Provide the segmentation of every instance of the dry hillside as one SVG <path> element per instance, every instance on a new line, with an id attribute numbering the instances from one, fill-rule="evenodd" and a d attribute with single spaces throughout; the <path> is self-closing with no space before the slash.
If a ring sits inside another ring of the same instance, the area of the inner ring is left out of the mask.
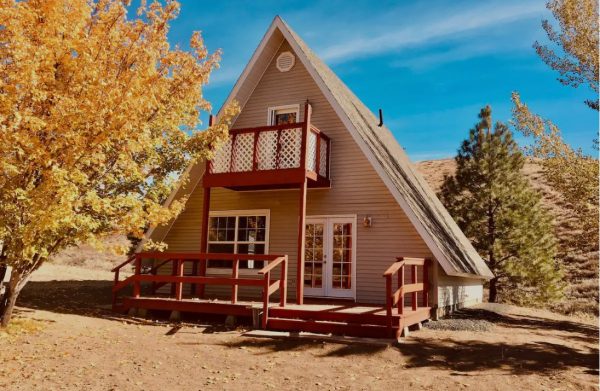
<path id="1" fill-rule="evenodd" d="M 50 262 L 58 265 L 62 265 L 82 267 L 89 269 L 104 270 L 110 270 L 115 266 L 126 260 L 126 255 L 117 255 L 110 249 L 118 246 L 129 245 L 129 240 L 124 236 L 112 236 L 105 241 L 103 249 L 99 249 L 87 244 L 69 248 L 64 250 L 52 258 Z"/>
<path id="2" fill-rule="evenodd" d="M 523 172 L 530 179 L 531 185 L 542 193 L 544 203 L 553 215 L 555 220 L 556 234 L 560 244 L 560 259 L 564 266 L 569 284 L 567 290 L 565 300 L 559 304 L 555 305 L 553 309 L 566 313 L 585 313 L 598 314 L 598 254 L 597 249 L 591 249 L 571 248 L 568 244 L 569 238 L 577 234 L 570 223 L 568 210 L 561 206 L 560 197 L 546 184 L 540 165 L 530 160 L 525 166 Z M 453 159 L 439 159 L 441 160 L 422 161 L 415 165 L 436 192 L 440 188 L 445 175 L 452 175 L 457 167 Z"/>

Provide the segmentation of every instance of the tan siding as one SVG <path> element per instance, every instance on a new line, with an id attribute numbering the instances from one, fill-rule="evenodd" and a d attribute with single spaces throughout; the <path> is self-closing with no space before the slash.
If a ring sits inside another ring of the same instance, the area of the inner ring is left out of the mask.
<path id="1" fill-rule="evenodd" d="M 397 256 L 432 257 L 431 253 L 419 235 L 341 122 L 302 64 L 298 60 L 291 71 L 283 73 L 277 70 L 273 61 L 269 66 L 235 122 L 234 128 L 250 127 L 266 125 L 268 107 L 290 104 L 303 104 L 308 98 L 313 108 L 312 123 L 332 139 L 331 168 L 332 188 L 309 190 L 307 200 L 307 215 L 323 215 L 356 214 L 358 218 L 357 237 L 357 300 L 363 302 L 384 302 L 384 281 L 382 274 Z M 296 270 L 296 244 L 298 213 L 298 191 L 237 192 L 224 189 L 213 189 L 211 200 L 211 210 L 246 209 L 270 209 L 271 218 L 270 235 L 270 253 L 288 254 L 290 259 L 290 296 L 294 295 Z M 200 250 L 202 189 L 199 185 L 191 196 L 185 210 L 172 226 L 165 239 L 169 246 L 169 250 Z M 363 217 L 372 216 L 373 227 L 367 229 L 361 224 Z M 279 50 L 291 50 L 285 42 Z"/>

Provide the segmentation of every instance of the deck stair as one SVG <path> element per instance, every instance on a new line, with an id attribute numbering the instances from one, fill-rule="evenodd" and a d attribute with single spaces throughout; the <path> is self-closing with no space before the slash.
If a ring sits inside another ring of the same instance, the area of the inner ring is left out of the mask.
<path id="1" fill-rule="evenodd" d="M 364 337 L 381 338 L 387 336 L 399 335 L 403 328 L 420 322 L 429 318 L 430 308 L 426 307 L 419 308 L 416 312 L 410 308 L 406 308 L 403 315 L 398 314 L 397 310 L 392 312 L 392 328 L 388 327 L 389 319 L 383 307 L 353 305 L 349 306 L 338 306 L 306 305 L 300 306 L 288 305 L 286 308 L 274 307 L 269 310 L 269 318 L 266 329 L 280 331 L 298 331 L 342 335 L 358 337 Z"/>

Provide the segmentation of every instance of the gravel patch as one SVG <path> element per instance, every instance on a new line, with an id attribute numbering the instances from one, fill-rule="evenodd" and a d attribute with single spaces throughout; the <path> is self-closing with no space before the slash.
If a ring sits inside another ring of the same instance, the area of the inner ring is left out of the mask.
<path id="1" fill-rule="evenodd" d="M 494 324 L 488 321 L 479 319 L 478 320 L 468 319 L 444 319 L 436 321 L 431 321 L 424 324 L 424 326 L 430 329 L 437 330 L 462 331 L 468 331 L 487 332 L 491 330 L 495 327 Z"/>

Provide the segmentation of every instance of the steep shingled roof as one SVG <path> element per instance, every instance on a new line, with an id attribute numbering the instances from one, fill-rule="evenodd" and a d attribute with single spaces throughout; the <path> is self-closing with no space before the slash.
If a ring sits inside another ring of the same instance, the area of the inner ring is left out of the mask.
<path id="1" fill-rule="evenodd" d="M 296 33 L 280 18 L 276 17 L 273 23 L 280 24 L 284 36 L 291 36 L 291 46 L 299 50 L 309 63 L 304 65 L 314 70 L 313 76 L 317 76 L 333 97 L 357 133 L 368 149 L 367 154 L 374 166 L 397 199 L 417 229 L 429 243 L 433 243 L 436 248 L 430 248 L 437 258 L 444 258 L 445 262 L 440 262 L 446 273 L 450 275 L 478 276 L 491 279 L 493 274 L 423 178 L 416 170 L 404 151 L 387 127 L 378 127 L 379 120 L 350 90 L 324 62 L 320 60 Z M 408 214 L 407 207 L 412 213 Z"/>

